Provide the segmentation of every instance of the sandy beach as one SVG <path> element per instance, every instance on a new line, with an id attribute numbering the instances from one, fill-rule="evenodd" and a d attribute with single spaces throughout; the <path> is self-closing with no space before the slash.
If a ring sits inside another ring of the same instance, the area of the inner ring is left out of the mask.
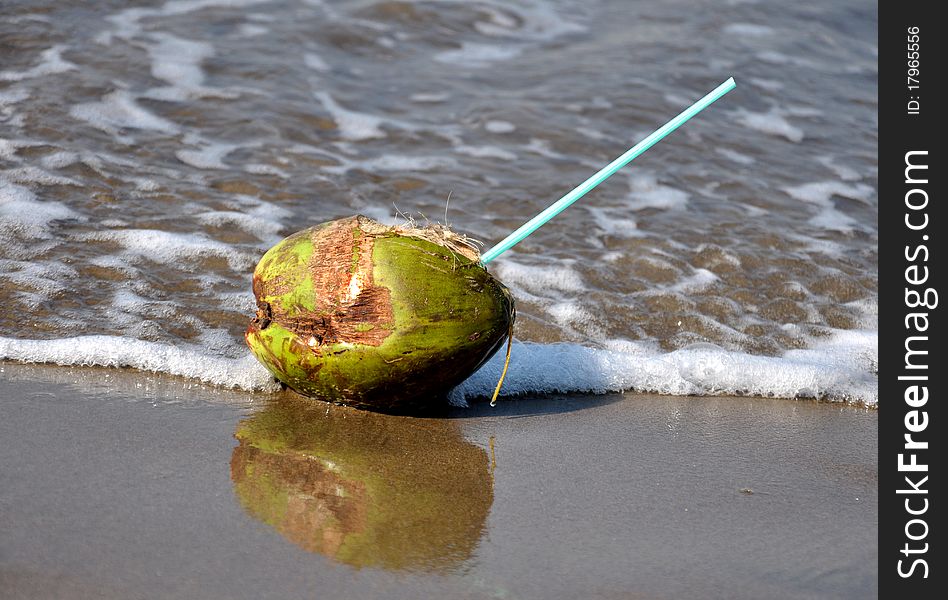
<path id="1" fill-rule="evenodd" d="M 865 598 L 877 595 L 877 411 L 843 405 L 781 399 L 623 395 L 549 397 L 501 401 L 495 409 L 483 404 L 426 419 L 385 416 L 300 400 L 292 394 L 256 395 L 201 386 L 180 378 L 119 370 L 5 364 L 0 365 L 0 585 L 6 598 L 567 598 Z"/>

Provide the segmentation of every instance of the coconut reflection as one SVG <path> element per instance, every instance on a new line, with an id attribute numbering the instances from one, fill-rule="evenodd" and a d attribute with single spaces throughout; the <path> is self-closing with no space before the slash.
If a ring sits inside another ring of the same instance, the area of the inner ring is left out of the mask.
<path id="1" fill-rule="evenodd" d="M 235 436 L 239 442 L 232 455 L 231 475 L 236 495 L 245 509 L 299 547 L 357 567 L 370 566 L 396 570 L 447 570 L 471 557 L 483 530 L 494 496 L 487 452 L 464 440 L 455 421 L 398 417 L 283 398 L 239 423 Z"/>

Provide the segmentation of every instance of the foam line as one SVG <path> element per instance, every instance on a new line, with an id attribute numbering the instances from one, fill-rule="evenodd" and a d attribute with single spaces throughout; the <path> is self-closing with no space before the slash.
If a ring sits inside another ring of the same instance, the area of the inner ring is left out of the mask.
<path id="1" fill-rule="evenodd" d="M 31 363 L 49 363 L 72 366 L 129 367 L 145 371 L 166 373 L 196 379 L 209 384 L 252 391 L 272 391 L 279 389 L 269 372 L 249 353 L 239 358 L 231 358 L 210 355 L 206 350 L 199 347 L 179 346 L 115 336 L 99 335 L 90 335 L 49 340 L 29 340 L 0 337 L 0 359 Z"/>
<path id="2" fill-rule="evenodd" d="M 854 332 L 850 331 L 809 349 L 792 351 L 779 358 L 734 352 L 709 344 L 699 344 L 669 353 L 659 353 L 627 341 L 623 350 L 598 349 L 572 344 L 539 344 L 514 342 L 511 363 L 501 392 L 501 396 L 556 393 L 605 393 L 631 390 L 672 395 L 737 395 L 792 398 L 800 397 L 844 401 L 875 406 L 878 401 L 878 380 L 871 371 L 878 343 L 874 332 Z M 498 353 L 481 369 L 452 392 L 450 399 L 453 404 L 464 405 L 469 398 L 489 398 L 503 368 L 503 353 Z"/>
<path id="3" fill-rule="evenodd" d="M 878 401 L 878 383 L 873 371 L 877 362 L 877 338 L 872 331 L 838 331 L 835 335 L 815 343 L 810 349 L 790 351 L 780 358 L 729 351 L 710 344 L 698 344 L 669 353 L 661 353 L 640 342 L 617 342 L 614 349 L 600 349 L 565 343 L 554 344 L 514 343 L 509 371 L 502 390 L 502 396 L 557 393 L 601 393 L 633 391 L 678 395 L 740 395 L 793 398 L 801 397 L 845 401 L 875 406 Z M 253 391 L 277 389 L 269 373 L 248 353 L 232 359 L 197 346 L 177 346 L 113 336 L 92 335 L 53 340 L 28 340 L 0 337 L 0 359 L 80 366 L 126 367 L 187 377 L 211 384 Z M 451 403 L 463 406 L 467 399 L 489 397 L 498 381 L 504 358 L 501 352 L 450 394 Z"/>

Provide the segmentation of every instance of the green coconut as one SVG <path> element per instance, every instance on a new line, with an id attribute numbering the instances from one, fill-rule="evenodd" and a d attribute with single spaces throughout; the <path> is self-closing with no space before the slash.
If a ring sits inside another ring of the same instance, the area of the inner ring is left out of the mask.
<path id="1" fill-rule="evenodd" d="M 390 412 L 416 410 L 440 403 L 448 391 L 472 374 L 502 346 L 514 320 L 514 302 L 507 288 L 491 275 L 479 261 L 477 251 L 464 238 L 443 227 L 388 227 L 360 215 L 324 223 L 291 235 L 267 251 L 254 271 L 253 287 L 258 309 L 244 337 L 255 356 L 285 385 L 306 396 L 331 402 Z"/>
<path id="2" fill-rule="evenodd" d="M 235 495 L 248 514 L 264 522 L 298 547 L 353 566 L 402 570 L 447 571 L 469 559 L 477 546 L 493 501 L 493 485 L 488 454 L 485 450 L 465 440 L 456 421 L 437 419 L 409 419 L 342 407 L 320 407 L 301 398 L 281 398 L 240 423 L 235 434 L 239 444 L 233 450 L 230 466 Z"/>

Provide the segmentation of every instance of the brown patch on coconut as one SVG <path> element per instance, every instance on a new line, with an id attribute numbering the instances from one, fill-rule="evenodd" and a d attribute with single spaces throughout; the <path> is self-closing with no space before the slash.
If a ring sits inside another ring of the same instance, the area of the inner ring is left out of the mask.
<path id="1" fill-rule="evenodd" d="M 310 233 L 313 250 L 307 268 L 312 279 L 315 310 L 311 312 L 290 314 L 280 305 L 263 302 L 264 306 L 258 306 L 257 325 L 261 329 L 271 321 L 299 334 L 301 342 L 315 352 L 322 346 L 343 342 L 379 346 L 389 334 L 393 316 L 389 289 L 373 285 L 372 251 L 376 234 L 366 235 L 362 228 L 365 224 L 364 217 L 352 217 L 333 222 Z M 271 296 L 287 292 L 290 284 L 279 277 L 266 283 L 255 277 L 254 290 L 258 298 L 264 295 Z"/>

